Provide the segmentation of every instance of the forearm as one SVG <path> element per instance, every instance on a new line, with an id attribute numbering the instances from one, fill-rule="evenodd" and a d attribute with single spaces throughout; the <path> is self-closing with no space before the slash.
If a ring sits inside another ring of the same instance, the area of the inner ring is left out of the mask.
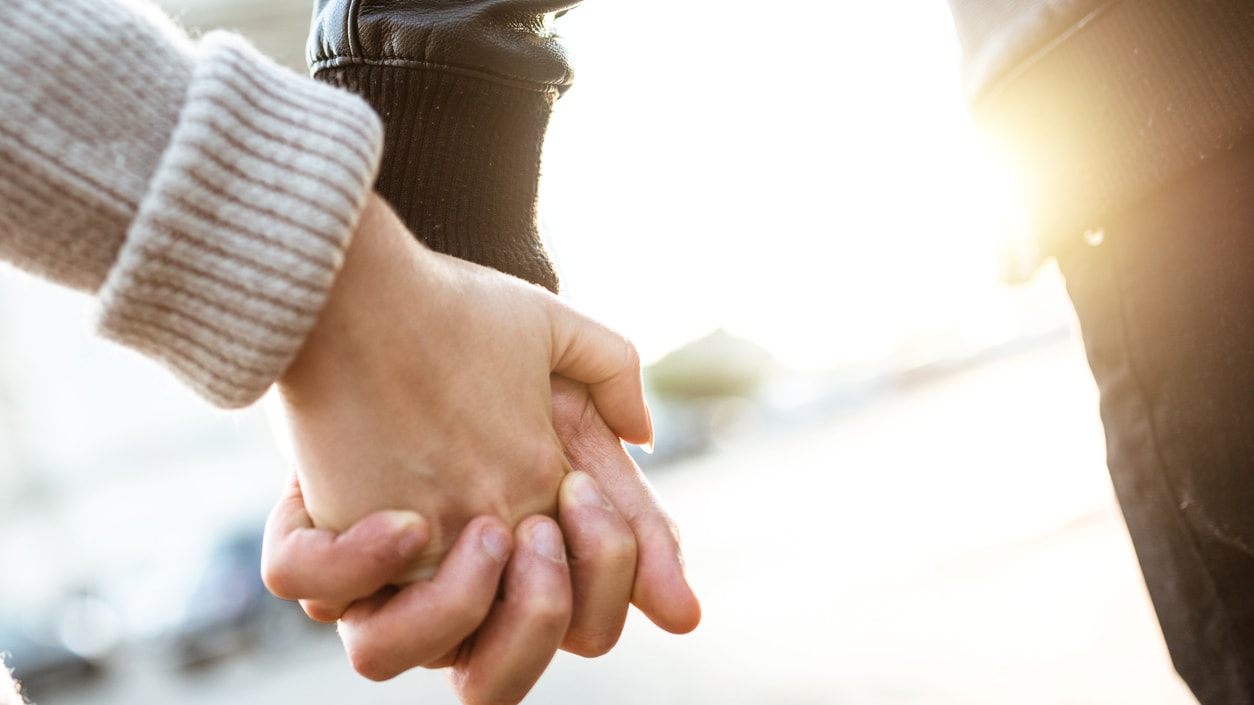
<path id="1" fill-rule="evenodd" d="M 536 224 L 536 204 L 542 142 L 554 102 L 574 78 L 562 46 L 551 30 L 552 16 L 574 6 L 579 0 L 487 0 L 380 2 L 319 1 L 309 48 L 310 67 L 315 77 L 360 94 L 377 110 L 385 124 L 386 145 L 377 187 L 413 233 L 437 251 L 501 270 L 556 291 L 557 275 L 541 243 Z"/>
<path id="2" fill-rule="evenodd" d="M 7 117 L 0 129 L 0 257 L 21 268 L 99 297 L 99 333 L 157 359 L 215 405 L 242 406 L 259 397 L 293 358 L 322 307 L 375 174 L 381 139 L 376 117 L 361 101 L 277 67 L 232 35 L 210 34 L 196 46 L 155 12 L 103 0 L 11 0 L 0 7 L 0 113 Z"/>

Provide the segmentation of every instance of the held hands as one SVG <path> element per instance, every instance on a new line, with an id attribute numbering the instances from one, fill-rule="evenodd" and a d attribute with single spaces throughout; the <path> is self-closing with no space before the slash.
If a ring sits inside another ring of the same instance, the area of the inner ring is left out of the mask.
<path id="1" fill-rule="evenodd" d="M 422 250 L 380 202 L 368 209 L 327 311 L 280 387 L 298 450 L 299 482 L 295 477 L 268 522 L 264 571 L 268 586 L 278 595 L 300 600 L 314 619 L 336 620 L 354 667 L 369 678 L 386 679 L 415 666 L 449 667 L 454 688 L 463 702 L 518 702 L 530 689 L 558 647 L 589 657 L 609 651 L 621 632 L 629 600 L 668 632 L 687 632 L 700 620 L 700 607 L 685 580 L 674 526 L 618 439 L 646 442 L 651 432 L 641 394 L 635 351 L 621 338 L 565 307 L 548 294 L 516 280 Z M 434 579 L 399 587 L 387 586 L 433 573 Z M 556 513 L 562 530 L 542 515 Z"/>
<path id="2" fill-rule="evenodd" d="M 430 541 L 404 578 L 429 578 L 462 529 L 477 515 L 495 515 L 512 527 L 531 514 L 555 515 L 558 486 L 569 468 L 552 424 L 550 376 L 553 371 L 587 385 L 598 409 L 616 435 L 634 443 L 652 442 L 651 424 L 642 393 L 638 359 L 633 347 L 621 336 L 579 314 L 542 289 L 488 269 L 430 251 L 416 242 L 387 206 L 373 195 L 324 310 L 295 361 L 279 381 L 278 389 L 295 448 L 297 471 L 307 508 L 316 526 L 341 531 L 373 510 L 396 507 L 417 511 L 429 521 Z"/>

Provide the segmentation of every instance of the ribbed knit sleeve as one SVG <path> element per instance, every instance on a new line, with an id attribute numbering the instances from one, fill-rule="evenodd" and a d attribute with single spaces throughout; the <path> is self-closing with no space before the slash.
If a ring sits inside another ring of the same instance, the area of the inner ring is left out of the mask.
<path id="1" fill-rule="evenodd" d="M 0 257 L 53 281 L 98 294 L 98 332 L 160 361 L 205 398 L 218 406 L 239 407 L 256 400 L 291 362 L 322 308 L 377 170 L 382 135 L 375 113 L 359 99 L 277 66 L 232 34 L 210 33 L 195 46 L 153 10 L 112 0 L 6 0 L 0 15 L 0 217 Z"/>

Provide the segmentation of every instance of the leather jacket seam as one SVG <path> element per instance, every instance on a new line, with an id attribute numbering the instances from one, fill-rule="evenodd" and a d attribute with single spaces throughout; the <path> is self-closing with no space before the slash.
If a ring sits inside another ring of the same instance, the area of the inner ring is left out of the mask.
<path id="1" fill-rule="evenodd" d="M 1106 0 L 1072 23 L 1062 32 L 1027 56 L 1018 61 L 995 80 L 990 82 L 983 96 L 975 100 L 979 105 L 993 102 L 1007 87 L 1015 82 L 1032 67 L 1038 64 L 1077 34 L 1087 28 L 1122 0 Z"/>
<path id="2" fill-rule="evenodd" d="M 359 8 L 361 0 L 349 0 L 348 10 L 345 14 L 345 36 L 348 52 L 350 56 L 355 55 L 359 52 L 361 45 L 359 34 L 360 9 Z"/>
<path id="3" fill-rule="evenodd" d="M 347 56 L 349 57 L 333 57 L 319 60 L 311 64 L 310 69 L 313 76 L 324 70 L 339 68 L 346 68 L 354 66 L 376 66 L 398 68 L 407 68 L 445 73 L 479 79 L 509 87 L 541 93 L 557 91 L 563 84 L 540 83 L 456 66 L 400 58 L 372 59 Z"/>

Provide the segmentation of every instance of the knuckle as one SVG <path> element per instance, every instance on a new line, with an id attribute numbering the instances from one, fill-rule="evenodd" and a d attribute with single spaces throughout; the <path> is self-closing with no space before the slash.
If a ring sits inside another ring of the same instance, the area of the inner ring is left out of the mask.
<path id="1" fill-rule="evenodd" d="M 271 556 L 263 555 L 261 566 L 261 577 L 264 585 L 272 594 L 281 599 L 291 600 L 300 598 L 299 591 L 290 573 L 282 567 L 283 564 L 275 560 Z"/>
<path id="2" fill-rule="evenodd" d="M 594 658 L 602 656 L 608 653 L 616 646 L 621 632 L 617 631 L 599 630 L 594 631 L 582 630 L 572 631 L 563 644 L 562 648 L 568 652 L 584 658 Z"/>
<path id="3" fill-rule="evenodd" d="M 454 685 L 457 697 L 464 705 L 516 705 L 522 701 L 522 696 L 512 697 L 497 691 L 493 684 L 476 675 L 462 676 L 460 681 Z"/>
<path id="4" fill-rule="evenodd" d="M 623 346 L 624 365 L 632 369 L 639 369 L 641 365 L 641 358 L 638 350 L 635 344 L 628 338 L 620 334 Z"/>
<path id="5" fill-rule="evenodd" d="M 526 459 L 519 466 L 527 468 L 527 472 L 521 473 L 508 488 L 502 488 L 499 498 L 504 517 L 511 514 L 505 507 L 521 508 L 526 510 L 523 514 L 516 516 L 514 524 L 525 516 L 536 514 L 556 515 L 558 494 L 561 483 L 569 468 L 566 457 L 555 435 L 544 434 L 541 438 L 525 441 L 523 446 Z"/>
<path id="6" fill-rule="evenodd" d="M 619 633 L 606 633 L 598 636 L 590 646 L 589 657 L 597 657 L 602 656 L 610 652 L 617 644 L 619 637 Z"/>
<path id="7" fill-rule="evenodd" d="M 599 548 L 600 553 L 604 560 L 615 565 L 635 565 L 637 559 L 638 549 L 634 536 L 627 531 L 609 532 L 609 533 L 601 538 Z"/>
<path id="8" fill-rule="evenodd" d="M 660 526 L 662 536 L 670 540 L 677 547 L 682 544 L 682 539 L 679 524 L 665 511 L 659 510 L 657 516 L 658 522 Z"/>
<path id="9" fill-rule="evenodd" d="M 549 473 L 556 469 L 563 468 L 566 463 L 565 455 L 560 447 L 548 437 L 542 437 L 533 450 L 533 457 L 537 467 L 543 475 Z"/>
<path id="10" fill-rule="evenodd" d="M 472 621 L 483 612 L 481 608 L 471 596 L 466 594 L 461 594 L 454 598 L 450 599 L 444 608 L 446 622 L 452 624 L 458 624 Z"/>
<path id="11" fill-rule="evenodd" d="M 345 648 L 352 668 L 360 675 L 372 681 L 379 682 L 385 681 L 395 677 L 398 673 L 381 650 L 345 640 Z"/>
<path id="12" fill-rule="evenodd" d="M 527 615 L 527 621 L 534 630 L 541 633 L 560 632 L 565 630 L 571 620 L 571 607 L 569 602 L 561 599 L 554 595 L 548 593 L 537 596 L 529 601 L 526 607 Z"/>
<path id="13" fill-rule="evenodd" d="M 446 632 L 466 634 L 470 632 L 481 622 L 486 618 L 491 605 L 484 598 L 467 591 L 445 599 L 439 607 L 438 614 L 434 621 L 443 626 Z"/>
<path id="14" fill-rule="evenodd" d="M 303 602 L 302 607 L 309 618 L 315 621 L 325 623 L 335 623 L 343 614 L 343 610 L 322 603 L 310 602 Z"/>
<path id="15" fill-rule="evenodd" d="M 581 527 L 576 524 L 567 528 L 567 534 L 571 542 L 572 563 L 602 570 L 635 568 L 638 556 L 638 546 L 635 537 L 626 526 L 613 526 L 608 528 L 603 524 L 586 527 Z"/>
<path id="16" fill-rule="evenodd" d="M 402 566 L 404 559 L 394 545 L 376 541 L 360 547 L 358 555 L 362 563 L 355 572 L 359 575 L 388 575 L 394 572 Z"/>

